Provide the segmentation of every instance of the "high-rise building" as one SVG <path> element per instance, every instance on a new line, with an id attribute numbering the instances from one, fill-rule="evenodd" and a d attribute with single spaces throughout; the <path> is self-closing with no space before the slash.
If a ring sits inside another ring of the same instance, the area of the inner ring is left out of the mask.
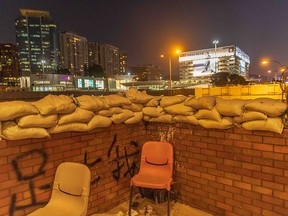
<path id="1" fill-rule="evenodd" d="M 59 38 L 58 27 L 55 21 L 51 17 L 48 11 L 20 9 L 21 16 L 17 17 L 15 21 L 16 35 L 16 40 L 18 51 L 21 74 L 23 76 L 28 76 L 31 74 L 44 73 L 42 74 L 52 73 L 56 71 L 59 64 Z"/>
<path id="2" fill-rule="evenodd" d="M 68 69 L 72 75 L 84 75 L 85 66 L 87 69 L 88 67 L 88 47 L 87 38 L 71 32 L 64 32 L 60 34 L 60 41 L 61 63 L 61 68 L 64 69 Z"/>
<path id="3" fill-rule="evenodd" d="M 88 66 L 91 67 L 94 65 L 100 65 L 100 57 L 101 59 L 100 50 L 100 45 L 98 43 L 94 42 L 88 42 Z"/>
<path id="4" fill-rule="evenodd" d="M 131 75 L 136 75 L 138 79 L 138 81 L 144 81 L 161 80 L 162 78 L 163 71 L 160 67 L 149 64 L 145 64 L 147 65 L 142 65 L 132 66 L 131 69 Z"/>
<path id="5" fill-rule="evenodd" d="M 186 52 L 181 52 L 179 56 L 179 72 L 181 82 L 194 83 L 208 83 L 210 80 L 210 76 L 215 73 L 222 72 L 234 73 L 245 77 L 249 71 L 250 60 L 249 56 L 236 46 L 232 45 L 232 46 L 217 47 L 217 49 L 213 48 Z"/>
<path id="6" fill-rule="evenodd" d="M 119 54 L 119 66 L 120 72 L 119 70 L 120 75 L 127 75 L 128 71 L 127 72 L 128 68 L 128 64 L 127 59 L 128 58 L 127 53 L 126 51 L 120 51 Z"/>
<path id="7" fill-rule="evenodd" d="M 3 44 L 0 44 L 0 82 L 13 85 L 15 84 L 17 79 L 20 75 L 18 58 L 18 54 L 17 49 L 15 44 L 7 43 Z"/>
<path id="8" fill-rule="evenodd" d="M 119 74 L 120 70 L 119 69 L 119 48 L 116 47 L 108 44 L 102 44 L 104 45 L 100 45 L 100 64 L 103 68 L 105 73 L 107 76 L 111 76 Z"/>

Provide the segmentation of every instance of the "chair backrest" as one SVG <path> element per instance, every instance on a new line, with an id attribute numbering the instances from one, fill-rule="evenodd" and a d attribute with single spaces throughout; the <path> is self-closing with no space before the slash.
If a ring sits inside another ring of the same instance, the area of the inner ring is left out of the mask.
<path id="1" fill-rule="evenodd" d="M 140 169 L 147 164 L 153 165 L 161 167 L 162 166 L 168 166 L 171 174 L 172 176 L 173 168 L 173 147 L 170 143 L 157 141 L 150 141 L 143 144 L 142 148 Z"/>
<path id="2" fill-rule="evenodd" d="M 76 196 L 80 196 L 85 197 L 89 196 L 90 187 L 91 175 L 89 168 L 86 165 L 78 163 L 70 162 L 64 162 L 59 165 L 56 171 L 53 188 L 62 192 L 68 194 Z"/>

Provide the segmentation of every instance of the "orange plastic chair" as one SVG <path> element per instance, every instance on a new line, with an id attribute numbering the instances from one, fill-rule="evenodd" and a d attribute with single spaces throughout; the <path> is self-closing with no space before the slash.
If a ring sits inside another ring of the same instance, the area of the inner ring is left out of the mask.
<path id="1" fill-rule="evenodd" d="M 50 200 L 47 205 L 42 208 L 41 207 L 27 216 L 86 216 L 87 212 L 89 194 L 90 188 L 91 174 L 89 169 L 86 165 L 78 163 L 69 162 L 65 162 L 60 164 L 57 168 L 53 185 L 52 195 Z"/>
<path id="2" fill-rule="evenodd" d="M 170 216 L 170 191 L 172 183 L 173 167 L 173 147 L 170 143 L 164 142 L 154 141 L 150 141 L 143 144 L 142 149 L 141 157 L 140 168 L 139 172 L 131 179 L 130 184 L 131 188 L 130 189 L 129 214 L 131 216 L 131 206 L 133 194 L 133 188 L 134 186 L 138 187 L 158 189 L 166 189 L 168 193 L 168 202 L 167 200 L 168 206 L 167 215 Z"/>

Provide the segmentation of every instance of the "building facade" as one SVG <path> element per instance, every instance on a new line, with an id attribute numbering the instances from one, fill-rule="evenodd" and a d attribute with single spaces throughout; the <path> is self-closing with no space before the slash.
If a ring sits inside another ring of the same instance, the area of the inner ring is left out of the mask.
<path id="1" fill-rule="evenodd" d="M 142 65 L 132 66 L 131 69 L 131 75 L 133 75 L 137 76 L 139 82 L 140 81 L 146 81 L 157 80 L 161 80 L 163 75 L 163 72 L 161 68 L 160 67 L 149 64 L 144 64 L 146 65 Z"/>
<path id="2" fill-rule="evenodd" d="M 246 77 L 249 71 L 250 60 L 249 56 L 245 53 L 237 46 L 232 45 L 228 46 L 200 50 L 184 52 L 181 52 L 179 56 L 179 73 L 180 81 L 184 83 L 190 83 L 194 84 L 199 83 L 210 83 L 210 76 L 215 73 L 222 72 L 234 73 L 242 76 Z"/>
<path id="3" fill-rule="evenodd" d="M 16 35 L 16 40 L 19 58 L 19 63 L 22 76 L 28 76 L 31 74 L 44 73 L 52 73 L 56 71 L 59 65 L 60 56 L 59 49 L 59 38 L 58 27 L 55 21 L 51 17 L 48 11 L 30 10 L 24 9 L 20 9 L 21 15 L 15 19 L 15 23 Z"/>
<path id="4" fill-rule="evenodd" d="M 100 45 L 98 43 L 94 42 L 88 42 L 88 66 L 91 67 L 94 65 L 100 65 L 101 54 L 100 51 Z"/>
<path id="5" fill-rule="evenodd" d="M 119 64 L 119 48 L 116 47 L 108 44 L 104 44 L 100 45 L 100 64 L 104 70 L 105 74 L 108 76 L 118 75 L 120 73 Z"/>
<path id="6" fill-rule="evenodd" d="M 120 75 L 127 75 L 128 71 L 128 61 L 127 63 L 128 56 L 126 51 L 120 51 L 119 54 L 119 66 L 120 72 L 119 70 Z"/>
<path id="7" fill-rule="evenodd" d="M 20 75 L 18 58 L 18 54 L 17 49 L 15 44 L 7 43 L 5 44 L 0 44 L 0 82 L 6 85 L 10 85 L 15 86 L 17 82 L 17 79 Z"/>
<path id="8" fill-rule="evenodd" d="M 85 67 L 88 67 L 88 45 L 87 38 L 71 32 L 64 32 L 60 34 L 60 42 L 61 64 L 61 68 L 63 69 L 67 69 L 69 70 L 71 75 L 78 75 L 83 76 L 84 74 Z"/>

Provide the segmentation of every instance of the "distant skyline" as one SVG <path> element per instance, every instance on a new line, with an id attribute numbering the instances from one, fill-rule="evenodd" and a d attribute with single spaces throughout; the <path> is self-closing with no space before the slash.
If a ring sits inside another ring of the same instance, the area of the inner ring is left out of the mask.
<path id="1" fill-rule="evenodd" d="M 20 8 L 49 11 L 52 17 L 59 25 L 61 31 L 71 31 L 86 37 L 90 41 L 110 44 L 116 46 L 121 50 L 127 51 L 130 67 L 139 64 L 153 64 L 159 66 L 168 74 L 168 62 L 160 58 L 160 54 L 167 53 L 174 49 L 179 48 L 183 51 L 189 51 L 213 47 L 213 40 L 219 40 L 218 46 L 236 45 L 251 57 L 250 73 L 259 73 L 263 75 L 268 75 L 267 70 L 276 70 L 278 65 L 273 64 L 261 67 L 260 62 L 264 57 L 277 60 L 283 64 L 288 64 L 288 29 L 285 24 L 287 19 L 288 0 L 170 0 L 81 0 L 44 0 L 0 0 L 0 43 L 15 42 L 15 29 L 14 22 L 16 17 L 20 15 Z M 173 60 L 173 72 L 175 72 L 177 64 L 176 54 Z"/>

